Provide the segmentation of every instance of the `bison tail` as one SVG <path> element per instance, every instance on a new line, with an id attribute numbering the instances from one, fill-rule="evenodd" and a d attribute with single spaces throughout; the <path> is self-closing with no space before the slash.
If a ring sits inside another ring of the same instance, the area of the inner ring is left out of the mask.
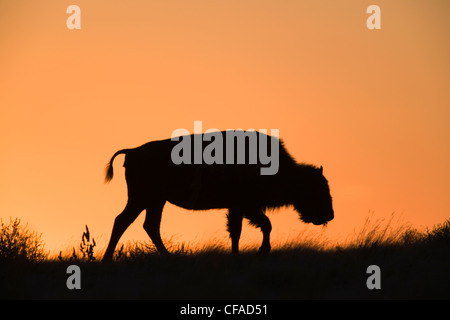
<path id="1" fill-rule="evenodd" d="M 113 176 L 113 170 L 112 161 L 108 163 L 105 170 L 105 183 L 108 183 L 112 180 Z"/>
<path id="2" fill-rule="evenodd" d="M 112 180 L 113 176 L 113 162 L 115 157 L 120 154 L 125 154 L 131 149 L 125 149 L 117 151 L 114 155 L 113 155 L 111 159 L 108 163 L 105 170 L 105 183 L 109 183 Z"/>

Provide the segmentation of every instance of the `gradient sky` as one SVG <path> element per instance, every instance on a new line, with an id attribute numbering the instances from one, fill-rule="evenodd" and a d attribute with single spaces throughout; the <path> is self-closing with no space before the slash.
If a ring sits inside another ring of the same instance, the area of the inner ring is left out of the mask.
<path id="1" fill-rule="evenodd" d="M 115 176 L 110 185 L 104 185 L 104 167 L 114 152 L 122 148 L 135 147 L 152 140 L 168 138 L 176 128 L 193 130 L 194 120 L 203 120 L 203 129 L 277 129 L 289 152 L 299 161 L 323 166 L 334 200 L 335 218 L 323 233 L 343 240 L 361 226 L 371 211 L 376 218 L 389 218 L 392 213 L 413 227 L 430 227 L 449 218 L 450 162 L 450 2 L 433 0 L 364 1 L 360 0 L 223 0 L 113 1 L 53 0 L 39 1 L 9 0 L 0 3 L 0 216 L 4 222 L 16 216 L 41 235 L 48 248 L 54 250 L 76 247 L 87 223 L 102 250 L 108 240 L 115 216 L 121 212 L 127 200 L 122 155 L 115 162 Z M 213 238 L 226 239 L 224 211 L 191 213 L 166 203 L 161 230 L 163 237 L 179 241 L 201 242 Z M 290 208 L 269 215 L 273 225 L 273 240 L 294 238 L 306 230 L 323 230 L 301 223 Z M 366 7 L 375 3 L 381 7 L 381 30 L 368 30 Z M 81 7 L 81 30 L 68 30 L 66 9 L 71 3 Z M 148 240 L 142 228 L 143 213 L 124 235 L 123 240 Z M 243 240 L 257 244 L 261 238 L 260 233 L 244 226 Z"/>

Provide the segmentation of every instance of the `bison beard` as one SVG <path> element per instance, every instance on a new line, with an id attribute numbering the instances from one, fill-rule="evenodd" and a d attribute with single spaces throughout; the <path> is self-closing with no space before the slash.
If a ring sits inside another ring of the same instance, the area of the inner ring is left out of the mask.
<path id="1" fill-rule="evenodd" d="M 171 153 L 177 142 L 169 139 L 150 142 L 137 148 L 120 150 L 114 154 L 107 166 L 105 182 L 111 181 L 113 174 L 113 160 L 119 154 L 126 154 L 124 165 L 128 192 L 128 202 L 123 212 L 116 217 L 113 228 L 111 238 L 103 259 L 105 261 L 111 260 L 116 246 L 122 234 L 145 208 L 146 212 L 144 228 L 161 254 L 168 253 L 161 239 L 160 231 L 161 214 L 166 201 L 186 209 L 199 210 L 228 208 L 228 221 L 227 225 L 231 240 L 233 254 L 239 254 L 239 241 L 243 218 L 248 219 L 252 225 L 260 228 L 263 234 L 263 240 L 259 252 L 267 254 L 270 250 L 270 242 L 271 222 L 265 214 L 266 209 L 292 205 L 304 223 L 324 224 L 333 219 L 334 215 L 328 183 L 323 174 L 323 170 L 312 165 L 298 164 L 289 154 L 280 140 L 275 143 L 270 140 L 276 138 L 257 132 L 258 143 L 262 136 L 267 143 L 266 149 L 272 152 L 271 147 L 275 145 L 279 148 L 278 171 L 275 175 L 261 175 L 260 171 L 264 165 L 259 162 L 250 164 L 248 160 L 244 164 L 226 164 L 226 160 L 219 164 L 174 164 L 171 159 Z M 249 156 L 249 147 L 246 143 L 245 148 L 247 160 Z M 204 143 L 202 147 L 207 148 L 209 143 Z M 238 152 L 233 149 L 235 158 Z M 221 132 L 224 138 L 227 132 Z M 227 149 L 222 155 L 226 157 Z"/>

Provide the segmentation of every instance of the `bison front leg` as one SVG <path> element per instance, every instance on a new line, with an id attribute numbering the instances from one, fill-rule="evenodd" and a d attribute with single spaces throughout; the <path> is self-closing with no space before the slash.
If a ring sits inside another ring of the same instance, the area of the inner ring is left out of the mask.
<path id="1" fill-rule="evenodd" d="M 229 231 L 232 244 L 232 254 L 235 255 L 239 255 L 239 241 L 241 233 L 242 227 L 243 214 L 241 211 L 233 209 L 229 209 L 229 212 L 227 216 L 228 221 L 227 223 L 228 231 Z"/>
<path id="2" fill-rule="evenodd" d="M 268 217 L 264 214 L 263 210 L 259 209 L 254 210 L 246 211 L 245 216 L 251 222 L 249 223 L 253 225 L 260 228 L 263 234 L 263 239 L 261 247 L 259 249 L 259 253 L 264 254 L 269 253 L 271 249 L 270 240 L 270 233 L 272 229 L 271 223 Z"/>
<path id="3" fill-rule="evenodd" d="M 160 226 L 162 213 L 165 201 L 161 201 L 163 202 L 152 204 L 146 208 L 146 217 L 144 223 L 144 228 L 154 244 L 161 255 L 165 255 L 169 254 L 168 250 L 165 247 L 162 241 L 160 233 Z"/>

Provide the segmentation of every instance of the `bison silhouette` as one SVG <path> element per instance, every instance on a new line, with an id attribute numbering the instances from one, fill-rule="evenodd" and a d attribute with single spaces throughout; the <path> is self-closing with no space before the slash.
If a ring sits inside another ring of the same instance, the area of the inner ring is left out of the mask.
<path id="1" fill-rule="evenodd" d="M 264 238 L 258 252 L 267 254 L 270 250 L 270 234 L 272 227 L 269 219 L 265 214 L 266 209 L 292 206 L 299 214 L 300 219 L 304 222 L 319 225 L 325 224 L 333 219 L 334 215 L 328 182 L 323 174 L 323 169 L 312 165 L 297 163 L 278 138 L 254 130 L 257 144 L 252 146 L 247 134 L 241 131 L 245 138 L 239 141 L 245 141 L 244 145 L 225 145 L 219 155 L 214 153 L 218 150 L 212 151 L 216 161 L 210 164 L 194 162 L 194 154 L 200 149 L 192 144 L 190 156 L 192 160 L 187 163 L 174 163 L 172 153 L 179 142 L 169 139 L 150 142 L 136 148 L 117 151 L 107 165 L 105 182 L 109 182 L 113 176 L 113 161 L 118 154 L 125 154 L 124 168 L 128 191 L 128 201 L 124 210 L 115 219 L 110 241 L 103 258 L 104 261 L 111 260 L 116 246 L 123 233 L 145 208 L 146 212 L 144 227 L 160 254 L 168 254 L 160 235 L 160 225 L 163 208 L 166 202 L 191 210 L 201 210 L 227 208 L 227 226 L 231 240 L 233 254 L 239 254 L 239 240 L 244 216 L 253 225 L 261 229 Z M 259 152 L 262 148 L 273 154 L 278 154 L 277 160 L 278 169 L 275 174 L 265 175 L 261 174 L 261 168 L 267 166 L 267 162 L 256 161 L 250 151 Z M 191 141 L 202 141 L 200 151 L 211 150 L 211 145 L 218 136 L 224 140 L 228 131 L 214 132 L 214 138 L 205 134 L 180 136 Z M 235 160 L 232 164 L 226 161 L 228 153 L 232 152 Z M 245 157 L 238 153 L 245 152 Z"/>

